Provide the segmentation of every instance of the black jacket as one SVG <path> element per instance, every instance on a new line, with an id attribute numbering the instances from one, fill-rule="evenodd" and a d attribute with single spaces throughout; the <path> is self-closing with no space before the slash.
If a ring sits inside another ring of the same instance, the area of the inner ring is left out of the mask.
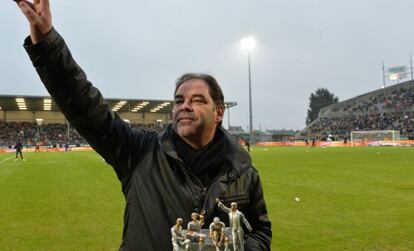
<path id="1" fill-rule="evenodd" d="M 182 217 L 186 226 L 192 212 L 200 212 L 204 209 L 206 227 L 216 215 L 228 225 L 228 216 L 218 209 L 215 201 L 216 197 L 222 199 L 227 206 L 233 201 L 239 203 L 239 210 L 243 212 L 253 228 L 253 232 L 246 237 L 246 250 L 270 250 L 271 232 L 271 224 L 268 218 L 259 175 L 252 166 L 250 156 L 224 129 L 220 128 L 229 146 L 226 164 L 222 172 L 205 187 L 195 175 L 178 156 L 172 137 L 171 125 L 161 134 L 145 130 L 133 130 L 117 114 L 113 112 L 100 93 L 87 79 L 85 74 L 74 60 L 62 37 L 53 29 L 43 41 L 35 45 L 31 44 L 30 38 L 25 39 L 25 47 L 43 83 L 67 119 L 90 144 L 114 169 L 121 183 L 126 202 L 121 250 L 172 250 L 170 229 L 175 223 L 176 218 Z"/>

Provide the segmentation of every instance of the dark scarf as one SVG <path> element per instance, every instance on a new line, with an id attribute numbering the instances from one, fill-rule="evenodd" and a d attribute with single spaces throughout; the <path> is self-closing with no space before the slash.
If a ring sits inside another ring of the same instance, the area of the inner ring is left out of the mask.
<path id="1" fill-rule="evenodd" d="M 197 176 L 203 184 L 206 187 L 210 181 L 221 173 L 225 167 L 226 162 L 227 150 L 227 145 L 223 131 L 217 130 L 212 141 L 206 146 L 199 150 L 194 149 L 178 136 L 175 132 L 173 133 L 175 145 L 177 149 L 178 155 L 192 170 Z"/>

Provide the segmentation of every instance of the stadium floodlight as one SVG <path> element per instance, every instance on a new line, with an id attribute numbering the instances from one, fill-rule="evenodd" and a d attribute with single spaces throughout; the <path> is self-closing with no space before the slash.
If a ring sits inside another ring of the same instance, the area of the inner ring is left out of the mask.
<path id="1" fill-rule="evenodd" d="M 256 45 L 256 42 L 253 36 L 250 37 L 242 39 L 241 43 L 241 47 L 243 51 L 250 51 L 254 49 Z"/>
<path id="2" fill-rule="evenodd" d="M 128 101 L 119 101 L 112 109 L 112 111 L 116 112 L 122 108 L 127 102 Z"/>
<path id="3" fill-rule="evenodd" d="M 50 111 L 51 109 L 52 104 L 52 100 L 48 98 L 44 98 L 46 99 L 43 99 L 43 109 L 46 111 Z"/>
<path id="4" fill-rule="evenodd" d="M 251 76 L 250 57 L 250 52 L 255 48 L 256 44 L 255 40 L 253 36 L 250 37 L 242 39 L 241 43 L 241 47 L 243 51 L 247 51 L 248 59 L 248 72 L 249 92 L 249 127 L 250 141 L 253 145 L 255 143 L 253 137 L 253 121 L 252 116 L 253 118 L 252 111 L 252 100 L 251 81 Z"/>
<path id="5" fill-rule="evenodd" d="M 24 98 L 15 98 L 15 100 L 20 111 L 21 110 L 27 110 L 27 108 Z"/>

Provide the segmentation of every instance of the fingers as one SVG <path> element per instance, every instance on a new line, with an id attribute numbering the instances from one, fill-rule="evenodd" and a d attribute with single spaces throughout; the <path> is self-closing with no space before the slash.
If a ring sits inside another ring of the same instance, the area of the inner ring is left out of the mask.
<path id="1" fill-rule="evenodd" d="M 17 3 L 15 4 L 18 4 L 22 1 L 24 0 L 14 0 L 13 1 Z"/>
<path id="2" fill-rule="evenodd" d="M 51 20 L 50 16 L 45 18 L 40 14 L 42 13 L 37 13 L 37 9 L 39 8 L 39 5 L 35 5 L 30 2 L 26 0 L 18 0 L 18 5 L 22 12 L 24 14 L 30 25 L 30 35 L 32 43 L 35 44 L 42 40 L 47 33 L 51 29 L 52 25 L 51 24 Z"/>
<path id="3" fill-rule="evenodd" d="M 22 0 L 12 0 L 15 1 L 18 5 L 22 2 L 24 2 L 28 5 L 34 10 L 35 8 L 34 4 L 28 1 Z"/>
<path id="4" fill-rule="evenodd" d="M 40 0 L 40 4 L 41 8 L 42 9 L 46 10 L 50 12 L 50 7 L 49 0 Z"/>
<path id="5" fill-rule="evenodd" d="M 20 1 L 18 4 L 21 10 L 26 17 L 30 24 L 34 26 L 39 22 L 40 16 L 36 14 L 36 13 L 33 6 L 32 8 L 26 1 Z"/>
<path id="6" fill-rule="evenodd" d="M 37 35 L 44 35 L 48 33 L 52 27 L 52 21 L 51 14 L 49 6 L 49 0 L 36 0 L 32 3 L 26 0 L 19 0 L 18 4 L 24 15 L 25 15 L 31 26 L 35 27 Z"/>

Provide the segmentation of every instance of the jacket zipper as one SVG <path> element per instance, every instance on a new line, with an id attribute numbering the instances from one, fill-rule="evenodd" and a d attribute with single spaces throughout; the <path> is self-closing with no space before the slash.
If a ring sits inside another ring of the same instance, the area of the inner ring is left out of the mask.
<path id="1" fill-rule="evenodd" d="M 202 194 L 205 193 L 205 188 L 202 183 L 198 178 L 198 177 L 194 175 L 191 171 L 191 167 L 182 161 L 181 162 L 185 168 L 183 168 L 186 173 L 196 182 L 198 186 L 202 188 L 202 189 L 201 193 L 200 198 Z M 194 205 L 194 209 L 193 211 L 197 213 L 201 213 L 199 211 L 199 203 L 195 202 Z M 195 194 L 194 190 L 190 185 L 190 189 L 194 191 L 192 192 Z"/>
<path id="2" fill-rule="evenodd" d="M 208 183 L 206 187 L 202 186 L 202 191 L 200 195 L 199 206 L 199 208 L 202 208 L 201 213 L 203 214 L 207 213 L 205 211 L 204 204 L 207 193 L 208 190 L 212 183 L 214 183 L 220 176 L 221 178 L 222 173 L 228 172 L 227 171 L 231 168 L 226 168 L 221 172 Z"/>
<path id="3" fill-rule="evenodd" d="M 224 169 L 223 171 L 209 182 L 207 186 L 204 186 L 197 176 L 195 175 L 190 171 L 192 169 L 186 163 L 182 162 L 182 163 L 185 167 L 184 169 L 187 173 L 189 175 L 198 183 L 199 187 L 202 187 L 201 192 L 198 198 L 198 204 L 196 201 L 194 204 L 194 212 L 199 213 L 204 215 L 206 213 L 204 207 L 204 203 L 207 193 L 208 189 L 215 180 L 219 178 L 221 173 L 225 173 L 229 168 Z"/>

